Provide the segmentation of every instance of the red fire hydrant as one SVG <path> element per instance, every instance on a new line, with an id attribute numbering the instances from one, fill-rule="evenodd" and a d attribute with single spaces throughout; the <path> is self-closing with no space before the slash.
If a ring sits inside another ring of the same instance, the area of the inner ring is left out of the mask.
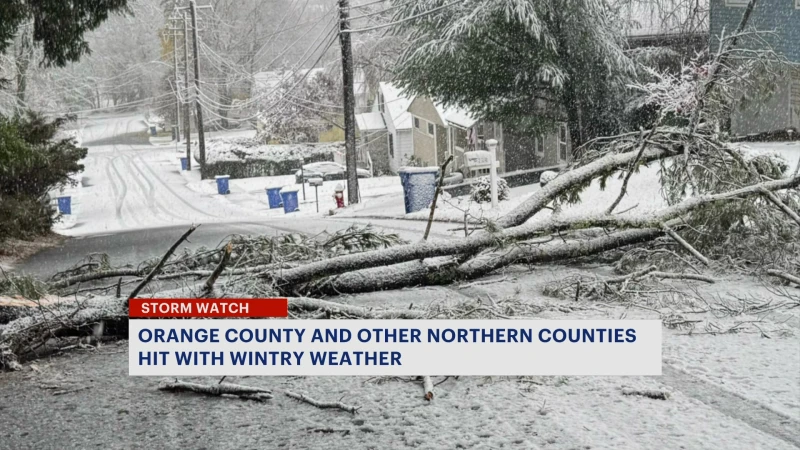
<path id="1" fill-rule="evenodd" d="M 334 198 L 336 202 L 337 208 L 344 208 L 344 194 L 343 192 L 344 190 L 341 184 L 337 184 L 335 191 Z"/>

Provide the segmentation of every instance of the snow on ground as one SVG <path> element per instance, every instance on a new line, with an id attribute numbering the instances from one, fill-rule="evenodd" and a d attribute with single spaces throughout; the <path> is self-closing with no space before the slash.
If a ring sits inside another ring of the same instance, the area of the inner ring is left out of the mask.
<path id="1" fill-rule="evenodd" d="M 800 163 L 800 142 L 794 141 L 792 142 L 750 142 L 739 144 L 740 148 L 746 153 L 753 155 L 760 154 L 776 154 L 785 160 L 789 166 L 791 173 Z"/>
<path id="2" fill-rule="evenodd" d="M 510 199 L 498 202 L 498 207 L 493 209 L 490 203 L 478 203 L 470 199 L 469 195 L 454 198 L 447 196 L 440 198 L 435 215 L 435 220 L 463 223 L 466 210 L 471 221 L 483 219 L 495 220 L 517 207 L 533 193 L 542 188 L 537 184 L 510 188 L 511 194 Z M 628 186 L 628 192 L 615 211 L 623 211 L 635 207 L 631 212 L 638 214 L 663 207 L 665 203 L 660 192 L 658 164 L 651 164 L 632 176 Z M 574 205 L 563 205 L 560 215 L 565 218 L 592 212 L 602 212 L 618 197 L 623 180 L 619 177 L 615 176 L 607 181 L 606 188 L 602 190 L 597 180 L 581 194 L 581 202 Z M 350 216 L 360 216 L 391 217 L 418 220 L 428 220 L 430 211 L 426 209 L 405 215 L 401 190 L 399 195 L 376 202 L 368 200 L 360 207 L 344 213 Z M 535 220 L 550 216 L 550 211 L 544 211 L 536 216 Z"/>
<path id="3" fill-rule="evenodd" d="M 159 379 L 125 376 L 128 360 L 125 342 L 33 362 L 35 369 L 0 375 L 0 405 L 19 405 L 3 420 L 4 440 L 11 448 L 58 448 L 65 442 L 86 449 L 100 444 L 123 448 L 134 442 L 140 447 L 221 448 L 418 448 L 651 449 L 794 449 L 800 442 L 799 425 L 800 359 L 797 322 L 787 327 L 795 334 L 775 332 L 788 326 L 775 318 L 743 316 L 729 319 L 697 314 L 694 318 L 717 321 L 721 326 L 758 319 L 769 340 L 750 327 L 734 334 L 716 335 L 664 329 L 664 375 L 647 377 L 436 377 L 435 400 L 426 403 L 419 383 L 411 379 L 350 377 L 235 377 L 226 381 L 274 389 L 275 398 L 265 404 L 187 394 L 173 394 L 157 391 Z M 621 305 L 550 298 L 539 294 L 544 283 L 584 269 L 561 266 L 543 266 L 534 271 L 516 270 L 463 286 L 436 287 L 349 296 L 338 300 L 354 304 L 418 308 L 441 302 L 451 303 L 513 296 L 540 311 L 535 317 L 559 319 L 657 318 L 657 311 Z M 287 389 L 322 400 L 338 400 L 361 407 L 357 415 L 331 410 L 320 410 L 285 397 Z M 624 388 L 670 392 L 667 401 L 622 394 Z M 751 278 L 729 280 L 753 293 L 768 294 Z M 78 391 L 55 397 L 45 386 Z M 722 294 L 727 293 L 729 279 L 712 286 Z M 215 384 L 219 379 L 198 378 L 189 380 Z M 58 420 L 66 414 L 81 421 Z"/>
<path id="4" fill-rule="evenodd" d="M 305 218 L 312 216 L 330 216 L 330 209 L 335 209 L 334 193 L 337 185 L 341 185 L 345 190 L 345 204 L 346 202 L 346 182 L 342 180 L 325 181 L 317 190 L 305 183 L 305 200 L 303 196 L 303 186 L 296 183 L 294 175 L 233 179 L 229 180 L 230 195 L 218 195 L 216 180 L 200 180 L 198 172 L 183 172 L 182 174 L 187 181 L 187 187 L 195 192 L 204 194 L 223 202 L 228 202 L 260 213 L 268 217 Z M 359 188 L 364 202 L 379 201 L 383 198 L 399 196 L 399 201 L 402 209 L 402 188 L 399 177 L 391 176 L 359 179 Z M 300 207 L 299 211 L 286 215 L 282 208 L 270 209 L 266 192 L 266 188 L 278 187 L 285 191 L 297 190 Z M 316 211 L 316 197 L 317 193 L 319 197 L 319 212 Z"/>

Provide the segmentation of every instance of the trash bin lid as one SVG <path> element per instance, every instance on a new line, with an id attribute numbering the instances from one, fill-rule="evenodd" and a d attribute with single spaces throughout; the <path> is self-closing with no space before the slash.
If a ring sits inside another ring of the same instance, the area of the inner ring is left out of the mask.
<path id="1" fill-rule="evenodd" d="M 398 173 L 411 174 L 433 173 L 437 173 L 441 169 L 436 166 L 429 166 L 427 167 L 404 167 L 399 169 Z"/>
<path id="2" fill-rule="evenodd" d="M 218 175 L 214 177 L 216 178 L 214 179 L 221 179 L 228 178 L 231 176 L 227 175 Z"/>

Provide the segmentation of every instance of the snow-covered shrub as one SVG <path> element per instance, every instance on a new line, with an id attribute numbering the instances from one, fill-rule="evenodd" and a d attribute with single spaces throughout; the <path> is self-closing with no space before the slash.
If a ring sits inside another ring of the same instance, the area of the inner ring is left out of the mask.
<path id="1" fill-rule="evenodd" d="M 489 202 L 491 201 L 491 185 L 489 176 L 479 177 L 472 189 L 471 198 L 478 203 Z M 504 179 L 497 177 L 497 189 L 498 201 L 506 200 L 510 198 L 510 190 L 507 183 Z"/>
<path id="2" fill-rule="evenodd" d="M 555 178 L 558 174 L 558 172 L 552 171 L 544 171 L 540 176 L 540 186 L 544 186 Z"/>

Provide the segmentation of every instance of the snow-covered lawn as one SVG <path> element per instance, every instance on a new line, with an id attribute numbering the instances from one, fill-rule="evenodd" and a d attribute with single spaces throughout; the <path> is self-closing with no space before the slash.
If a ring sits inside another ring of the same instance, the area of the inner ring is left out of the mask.
<path id="1" fill-rule="evenodd" d="M 346 201 L 346 182 L 342 180 L 325 181 L 315 192 L 315 188 L 305 184 L 305 200 L 303 194 L 303 185 L 295 183 L 295 175 L 274 176 L 234 179 L 229 180 L 230 195 L 218 195 L 216 180 L 199 180 L 199 173 L 195 172 L 187 173 L 183 171 L 183 175 L 187 180 L 187 187 L 196 192 L 208 195 L 221 201 L 225 201 L 261 211 L 265 215 L 271 216 L 300 217 L 329 215 L 331 209 L 335 209 L 335 202 L 333 197 L 337 185 L 341 185 L 345 190 Z M 364 202 L 378 201 L 382 198 L 394 195 L 399 195 L 399 203 L 402 208 L 402 188 L 399 177 L 392 176 L 365 178 L 359 179 L 359 189 Z M 286 215 L 282 208 L 270 209 L 265 189 L 278 187 L 285 191 L 297 191 L 300 208 L 297 212 Z M 319 195 L 319 214 L 316 210 L 316 195 Z"/>
<path id="2" fill-rule="evenodd" d="M 490 203 L 479 203 L 472 201 L 468 195 L 455 198 L 444 197 L 440 199 L 435 216 L 435 220 L 463 222 L 466 211 L 471 221 L 482 219 L 494 220 L 504 215 L 515 208 L 534 192 L 540 189 L 538 184 L 511 188 L 511 199 L 500 201 L 497 208 L 492 208 Z M 617 207 L 614 212 L 629 212 L 634 215 L 663 208 L 666 203 L 661 193 L 659 178 L 660 165 L 655 162 L 633 174 L 629 182 L 626 195 Z M 595 180 L 580 196 L 582 202 L 572 205 L 562 205 L 560 216 L 566 218 L 601 212 L 610 206 L 619 195 L 623 181 L 619 173 L 607 180 L 605 189 L 601 189 L 599 181 Z M 775 154 L 784 159 L 789 165 L 789 171 L 793 172 L 800 158 L 800 142 L 765 142 L 740 144 L 747 154 Z M 429 215 L 428 209 L 408 214 L 386 203 L 383 208 L 379 206 L 365 207 L 372 216 L 386 216 L 427 221 Z M 551 215 L 551 211 L 545 210 L 537 215 L 533 220 L 540 220 Z"/>

